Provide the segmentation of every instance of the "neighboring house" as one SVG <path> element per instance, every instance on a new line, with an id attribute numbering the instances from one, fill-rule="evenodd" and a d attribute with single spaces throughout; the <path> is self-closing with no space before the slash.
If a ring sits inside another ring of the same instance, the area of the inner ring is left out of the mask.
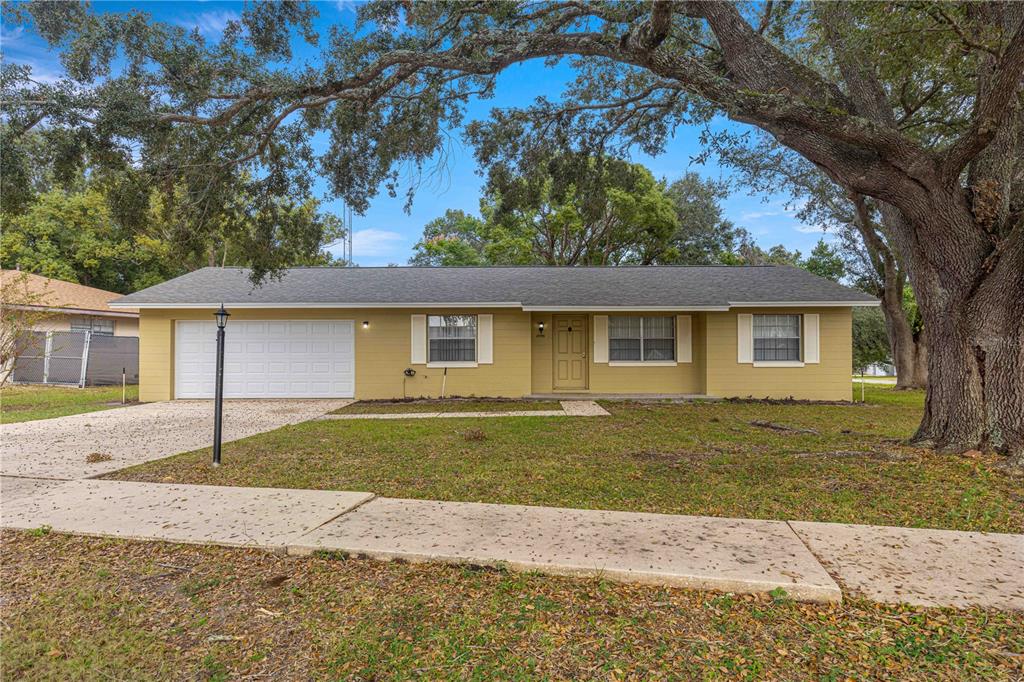
<path id="1" fill-rule="evenodd" d="M 86 386 L 137 382 L 139 314 L 135 309 L 112 309 L 107 303 L 121 296 L 117 293 L 19 271 L 0 270 L 0 297 L 3 303 L 3 325 L 0 331 L 0 381 Z"/>
<path id="2" fill-rule="evenodd" d="M 784 266 L 636 267 L 293 268 L 253 289 L 245 269 L 206 268 L 127 296 L 112 305 L 140 309 L 140 394 L 142 401 L 212 397 L 215 371 L 215 310 L 222 302 L 231 315 L 226 328 L 225 389 L 226 397 L 350 397 L 368 399 L 437 396 L 641 395 L 793 398 L 817 400 L 851 400 L 851 307 L 878 304 L 875 299 L 802 270 Z"/>
<path id="3" fill-rule="evenodd" d="M 17 301 L 11 306 L 48 313 L 32 326 L 35 331 L 90 331 L 96 334 L 119 336 L 138 336 L 139 316 L 136 310 L 111 308 L 107 303 L 122 296 L 118 293 L 14 270 L 0 270 L 0 288 L 6 291 L 17 290 L 20 295 L 29 292 L 31 305 L 19 306 Z"/>

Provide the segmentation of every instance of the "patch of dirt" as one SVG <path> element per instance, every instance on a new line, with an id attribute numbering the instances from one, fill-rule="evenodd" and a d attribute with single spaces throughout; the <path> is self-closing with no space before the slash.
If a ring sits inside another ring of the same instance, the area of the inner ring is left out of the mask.
<path id="1" fill-rule="evenodd" d="M 93 452 L 88 454 L 84 460 L 88 463 L 97 463 L 109 461 L 113 460 L 113 456 L 109 454 L 105 453 L 97 452 Z"/>
<path id="2" fill-rule="evenodd" d="M 813 429 L 797 427 L 763 420 L 754 420 L 749 422 L 750 425 L 783 433 L 800 434 L 821 435 L 818 431 Z"/>
<path id="3" fill-rule="evenodd" d="M 750 396 L 746 398 L 725 398 L 722 402 L 737 404 L 787 405 L 831 405 L 849 407 L 879 407 L 876 405 L 858 402 L 844 401 L 829 401 L 801 400 L 793 398 L 775 399 L 761 398 L 761 399 Z"/>

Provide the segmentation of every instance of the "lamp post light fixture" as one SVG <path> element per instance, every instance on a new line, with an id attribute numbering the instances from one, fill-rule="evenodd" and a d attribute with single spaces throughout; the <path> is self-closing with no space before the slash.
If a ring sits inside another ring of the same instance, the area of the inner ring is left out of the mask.
<path id="1" fill-rule="evenodd" d="M 219 467 L 221 460 L 223 388 L 225 328 L 229 314 L 225 309 L 222 303 L 219 309 L 214 314 L 217 326 L 217 334 L 215 394 L 214 434 L 213 453 L 213 467 Z"/>

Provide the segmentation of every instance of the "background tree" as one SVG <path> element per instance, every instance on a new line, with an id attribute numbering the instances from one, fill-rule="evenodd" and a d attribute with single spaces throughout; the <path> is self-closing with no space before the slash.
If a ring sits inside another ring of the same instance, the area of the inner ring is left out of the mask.
<path id="1" fill-rule="evenodd" d="M 239 164 L 253 167 L 251 194 L 259 200 L 306 194 L 314 171 L 328 179 L 336 193 L 361 211 L 380 186 L 395 192 L 399 164 L 422 165 L 444 144 L 446 126 L 460 126 L 467 98 L 492 94 L 495 74 L 526 59 L 573 58 L 579 79 L 555 102 L 543 100 L 521 113 L 491 116 L 496 123 L 522 123 L 526 141 L 599 152 L 618 144 L 656 154 L 680 122 L 707 122 L 717 113 L 761 129 L 823 170 L 839 186 L 901 216 L 887 225 L 894 252 L 907 270 L 930 339 L 928 396 L 916 442 L 953 450 L 996 448 L 1024 465 L 1024 234 L 1022 219 L 1024 3 L 765 3 L 753 6 L 702 0 L 642 2 L 372 3 L 361 7 L 354 30 L 336 27 L 315 66 L 292 65 L 291 36 L 319 44 L 310 22 L 315 7 L 291 3 L 253 5 L 211 46 L 200 36 L 130 14 L 97 14 L 64 2 L 4 6 L 20 22 L 28 15 L 50 44 L 61 47 L 64 66 L 78 87 L 33 84 L 15 75 L 2 83 L 10 139 L 41 123 L 88 131 L 87 144 L 122 160 L 134 155 L 157 188 L 171 178 L 184 183 L 195 205 L 217 204 L 221 177 Z M 523 143 L 514 126 L 500 126 L 491 155 Z M 308 143 L 321 130 L 331 137 L 326 152 L 317 158 Z"/>
<path id="2" fill-rule="evenodd" d="M 344 236 L 340 220 L 322 211 L 314 199 L 299 201 L 288 198 L 257 201 L 247 194 L 246 176 L 232 178 L 229 192 L 223 192 L 223 203 L 197 227 L 185 185 L 172 186 L 170 195 L 143 185 L 141 176 L 132 168 L 111 169 L 86 157 L 64 161 L 69 143 L 58 129 L 25 134 L 11 145 L 15 159 L 4 158 L 2 179 L 4 200 L 0 208 L 0 265 L 5 268 L 20 268 L 34 273 L 127 294 L 206 265 L 235 265 L 261 268 L 278 268 L 289 265 L 322 265 L 335 263 L 325 247 Z"/>
<path id="3" fill-rule="evenodd" d="M 690 172 L 670 184 L 658 180 L 643 166 L 610 159 L 592 160 L 575 166 L 563 159 L 518 176 L 505 166 L 492 167 L 481 204 L 482 219 L 454 209 L 427 224 L 410 263 L 414 265 L 500 265 L 545 264 L 553 265 L 680 264 L 694 265 L 744 262 L 737 249 L 747 249 L 749 254 L 764 254 L 763 261 L 797 263 L 780 245 L 772 248 L 773 258 L 750 242 L 747 233 L 723 218 L 719 201 L 727 195 L 723 186 Z"/>
<path id="4" fill-rule="evenodd" d="M 30 347 L 33 340 L 33 331 L 37 325 L 52 317 L 54 313 L 46 308 L 50 294 L 46 290 L 40 291 L 30 286 L 25 273 L 9 271 L 0 276 L 0 386 L 5 385 L 11 379 L 18 358 Z"/>
<path id="5" fill-rule="evenodd" d="M 702 179 L 697 173 L 687 172 L 679 179 L 668 185 L 666 192 L 674 205 L 677 217 L 677 229 L 670 241 L 676 253 L 674 263 L 689 265 L 701 265 L 720 264 L 726 261 L 729 255 L 735 252 L 746 233 L 723 217 L 720 202 L 729 195 L 725 184 Z"/>
<path id="6" fill-rule="evenodd" d="M 799 207 L 795 215 L 804 222 L 821 226 L 839 237 L 844 268 L 854 286 L 880 299 L 897 376 L 897 388 L 925 388 L 927 380 L 927 358 L 924 329 L 908 280 L 906 269 L 896 256 L 888 234 L 896 228 L 885 224 L 901 222 L 902 215 L 891 209 L 882 210 L 879 202 L 859 194 L 846 192 L 822 171 L 773 140 L 761 135 L 751 144 L 743 144 L 736 140 L 718 141 L 714 147 L 721 159 L 740 173 L 742 182 L 753 191 L 781 190 L 787 192 Z"/>
<path id="7" fill-rule="evenodd" d="M 854 373 L 863 375 L 870 366 L 877 364 L 891 364 L 892 359 L 890 354 L 888 338 L 884 317 L 878 308 L 860 307 L 853 309 L 852 330 L 852 342 L 853 346 L 852 359 L 852 369 Z M 863 396 L 863 382 L 861 388 Z"/>
<path id="8" fill-rule="evenodd" d="M 489 264 L 485 251 L 488 231 L 487 224 L 482 220 L 457 209 L 448 209 L 443 216 L 431 221 L 425 226 L 421 240 L 414 247 L 414 255 L 410 260 L 410 264 L 418 266 L 473 266 Z"/>

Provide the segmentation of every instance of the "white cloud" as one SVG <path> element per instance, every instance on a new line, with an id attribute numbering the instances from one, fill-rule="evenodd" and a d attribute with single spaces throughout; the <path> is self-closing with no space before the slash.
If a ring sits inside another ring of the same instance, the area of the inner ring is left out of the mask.
<path id="1" fill-rule="evenodd" d="M 18 46 L 24 36 L 25 30 L 21 25 L 10 29 L 0 23 L 0 46 L 6 49 Z"/>
<path id="2" fill-rule="evenodd" d="M 354 258 L 358 262 L 367 257 L 376 257 L 399 256 L 406 251 L 405 244 L 405 237 L 397 232 L 369 228 L 361 230 L 356 230 L 353 235 L 353 244 Z"/>
<path id="3" fill-rule="evenodd" d="M 239 21 L 241 17 L 237 12 L 229 10 L 211 10 L 183 18 L 178 21 L 179 25 L 189 28 L 197 28 L 202 34 L 213 37 L 220 36 L 230 21 Z"/>
<path id="4" fill-rule="evenodd" d="M 809 234 L 822 234 L 826 232 L 825 228 L 819 225 L 798 224 L 794 226 L 794 230 L 802 233 Z"/>
<path id="5" fill-rule="evenodd" d="M 361 4 L 353 0 L 335 0 L 334 4 L 338 12 L 344 14 L 350 13 L 354 15 L 357 13 L 358 5 Z"/>
<path id="6" fill-rule="evenodd" d="M 752 212 L 746 212 L 740 215 L 740 220 L 751 220 L 780 215 L 780 211 L 754 211 Z"/>

